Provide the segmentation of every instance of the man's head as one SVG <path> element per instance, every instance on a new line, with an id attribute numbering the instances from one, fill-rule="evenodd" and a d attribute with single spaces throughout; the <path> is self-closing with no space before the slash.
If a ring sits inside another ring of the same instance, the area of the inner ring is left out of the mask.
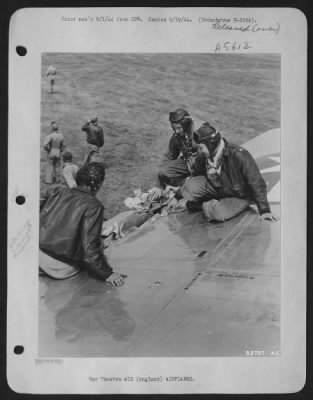
<path id="1" fill-rule="evenodd" d="M 63 162 L 72 162 L 72 157 L 73 159 L 72 153 L 69 151 L 67 151 L 63 153 Z"/>
<path id="2" fill-rule="evenodd" d="M 180 136 L 184 136 L 187 132 L 187 134 L 191 134 L 193 126 L 193 121 L 189 113 L 185 110 L 181 108 L 179 108 L 174 111 L 169 113 L 169 120 L 171 124 L 172 128 L 176 134 Z"/>
<path id="3" fill-rule="evenodd" d="M 95 125 L 97 124 L 98 120 L 98 118 L 96 117 L 92 117 L 94 118 L 91 118 L 90 122 Z"/>
<path id="4" fill-rule="evenodd" d="M 92 163 L 85 165 L 78 170 L 76 177 L 76 181 L 78 186 L 84 186 L 89 188 L 92 193 L 96 194 L 102 185 L 104 181 L 105 177 L 105 169 L 104 165 L 100 163 L 92 162 Z"/>
<path id="5" fill-rule="evenodd" d="M 51 124 L 51 130 L 54 131 L 58 131 L 58 129 L 59 129 L 57 124 L 56 121 L 52 121 Z"/>
<path id="6" fill-rule="evenodd" d="M 206 146 L 207 149 L 212 155 L 219 144 L 221 140 L 221 136 L 219 132 L 209 123 L 205 122 L 198 130 L 194 132 L 194 138 L 195 142 L 201 146 L 202 145 Z"/>

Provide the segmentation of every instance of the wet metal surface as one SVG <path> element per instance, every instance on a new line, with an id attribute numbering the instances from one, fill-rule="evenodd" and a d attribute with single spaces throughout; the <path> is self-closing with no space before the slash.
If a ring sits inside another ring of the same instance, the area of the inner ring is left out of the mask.
<path id="1" fill-rule="evenodd" d="M 259 222 L 253 209 L 224 224 L 207 224 L 200 213 L 193 214 L 181 213 L 154 222 L 134 240 L 130 237 L 105 250 L 117 270 L 128 275 L 125 285 L 120 288 L 112 288 L 106 284 L 90 278 L 84 273 L 65 281 L 57 281 L 40 277 L 39 346 L 41 357 L 169 356 L 225 356 L 244 355 L 246 350 L 279 351 L 280 256 L 279 223 Z"/>
<path id="2" fill-rule="evenodd" d="M 249 210 L 225 223 L 207 223 L 201 213 L 179 212 L 152 222 L 148 222 L 135 232 L 111 245 L 105 251 L 115 270 L 128 275 L 124 287 L 113 288 L 102 282 L 91 279 L 84 273 L 64 281 L 57 281 L 41 277 L 39 284 L 39 357 L 46 357 L 188 356 L 245 356 L 247 352 L 260 351 L 266 356 L 276 354 L 280 348 L 280 223 L 260 222 L 254 209 Z M 273 214 L 280 215 L 279 170 L 279 129 L 251 142 L 247 149 L 261 157 L 257 161 L 267 183 Z M 272 150 L 270 156 L 264 157 L 261 143 Z M 277 142 L 273 146 L 273 136 Z"/>

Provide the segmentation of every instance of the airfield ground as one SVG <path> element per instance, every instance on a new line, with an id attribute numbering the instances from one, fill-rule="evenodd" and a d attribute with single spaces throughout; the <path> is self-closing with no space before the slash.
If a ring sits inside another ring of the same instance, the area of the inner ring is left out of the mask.
<path id="1" fill-rule="evenodd" d="M 65 138 L 67 149 L 73 152 L 75 163 L 81 164 L 87 149 L 85 133 L 80 130 L 84 122 L 93 116 L 98 116 L 100 125 L 104 128 L 105 136 L 104 152 L 107 169 L 106 181 L 98 196 L 105 206 L 105 216 L 109 218 L 126 209 L 122 201 L 127 197 L 132 195 L 135 188 L 150 189 L 155 183 L 158 163 L 167 146 L 171 132 L 168 120 L 168 113 L 178 107 L 185 107 L 197 121 L 208 121 L 219 129 L 228 140 L 241 144 L 266 131 L 280 126 L 280 55 L 224 54 L 111 54 L 49 53 L 42 56 L 41 119 L 41 144 L 49 130 L 51 121 L 56 119 Z M 55 94 L 49 94 L 44 72 L 51 63 L 57 68 L 56 90 Z M 41 147 L 41 177 L 45 169 L 46 155 Z"/>

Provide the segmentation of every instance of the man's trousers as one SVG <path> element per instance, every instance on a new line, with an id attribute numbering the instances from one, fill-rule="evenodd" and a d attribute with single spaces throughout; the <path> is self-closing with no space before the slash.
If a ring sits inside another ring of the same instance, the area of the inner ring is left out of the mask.
<path id="1" fill-rule="evenodd" d="M 223 221 L 230 219 L 234 217 L 246 209 L 249 205 L 249 200 L 240 198 L 234 196 L 232 197 L 226 197 L 215 189 L 205 176 L 197 176 L 187 179 L 182 188 L 182 196 L 187 200 L 186 207 L 191 211 L 197 211 L 202 210 L 208 220 Z"/>
<path id="2" fill-rule="evenodd" d="M 169 160 L 163 161 L 159 167 L 158 176 L 161 186 L 169 185 L 174 186 L 181 186 L 186 178 L 191 175 L 186 161 L 180 158 L 179 158 L 175 160 Z"/>
<path id="3" fill-rule="evenodd" d="M 49 158 L 48 158 L 46 167 L 45 182 L 49 184 L 56 183 L 60 183 L 61 181 L 61 161 L 60 157 L 54 157 L 56 156 Z"/>

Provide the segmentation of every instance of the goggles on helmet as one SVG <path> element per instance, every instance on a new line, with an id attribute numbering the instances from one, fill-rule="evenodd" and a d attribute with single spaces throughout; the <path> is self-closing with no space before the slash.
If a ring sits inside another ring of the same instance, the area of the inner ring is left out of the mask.
<path id="1" fill-rule="evenodd" d="M 198 144 L 202 143 L 205 144 L 211 148 L 216 148 L 220 142 L 221 138 L 221 136 L 219 132 L 213 127 L 210 124 L 206 123 L 208 124 L 203 124 L 198 130 L 194 132 L 194 141 Z"/>

